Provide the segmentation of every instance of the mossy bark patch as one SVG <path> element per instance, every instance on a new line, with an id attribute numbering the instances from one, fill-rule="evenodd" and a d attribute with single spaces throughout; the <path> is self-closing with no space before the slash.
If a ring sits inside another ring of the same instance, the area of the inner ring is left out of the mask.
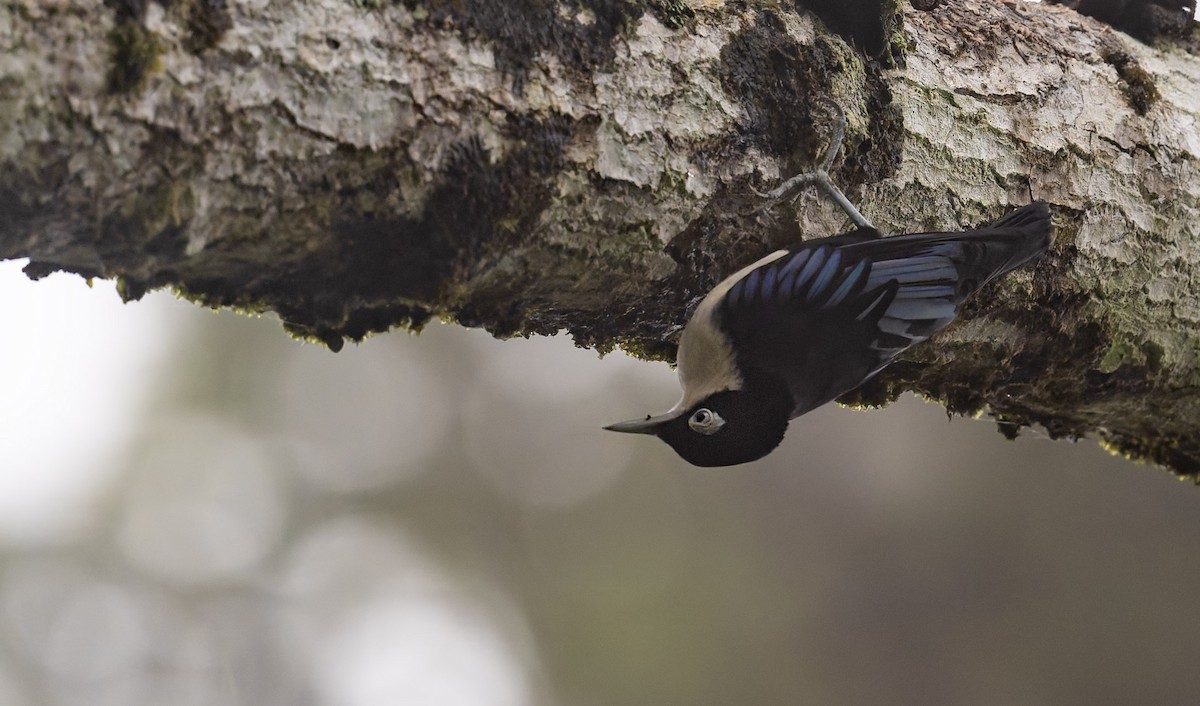
<path id="1" fill-rule="evenodd" d="M 865 134 L 848 130 L 834 176 L 844 189 L 866 181 L 878 181 L 891 175 L 899 164 L 903 119 L 878 65 L 835 37 L 820 35 L 810 45 L 801 44 L 788 34 L 778 14 L 766 9 L 757 14 L 756 22 L 738 35 L 723 50 L 720 78 L 726 90 L 740 98 L 748 119 L 742 123 L 738 143 L 730 149 L 744 149 L 749 144 L 778 159 L 788 176 L 812 169 L 826 145 L 833 125 L 833 115 L 814 98 L 847 91 L 847 99 L 865 105 L 869 122 Z"/>
<path id="2" fill-rule="evenodd" d="M 830 65 L 830 53 L 804 47 L 789 35 L 783 22 L 775 12 L 764 10 L 758 13 L 754 24 L 733 38 L 722 51 L 721 81 L 727 92 L 740 97 L 747 117 L 740 130 L 742 140 L 779 159 L 787 171 L 798 172 L 814 163 L 821 139 L 814 127 L 812 100 L 815 96 L 828 95 L 831 82 L 829 72 L 836 69 Z"/>
<path id="3" fill-rule="evenodd" d="M 163 39 L 156 36 L 145 26 L 146 11 L 151 0 L 105 0 L 105 5 L 112 9 L 115 26 L 110 34 L 111 55 L 107 82 L 109 92 L 116 95 L 138 93 L 144 88 L 149 76 L 158 69 L 161 56 L 166 47 Z M 167 11 L 180 14 L 187 32 L 183 39 L 184 48 L 193 53 L 200 53 L 215 46 L 234 23 L 226 0 L 154 0 Z"/>
<path id="4" fill-rule="evenodd" d="M 481 36 L 492 43 L 499 68 L 512 76 L 518 87 L 522 84 L 528 71 L 539 52 L 548 52 L 575 70 L 588 73 L 610 66 L 615 54 L 613 40 L 629 30 L 643 14 L 651 10 L 667 27 L 680 27 L 694 16 L 689 6 L 676 0 L 534 0 L 507 0 L 503 2 L 483 0 L 399 0 L 421 20 L 442 27 L 455 28 L 467 35 Z"/>
<path id="5" fill-rule="evenodd" d="M 418 329 L 433 313 L 419 302 L 454 299 L 459 291 L 472 292 L 456 306 L 456 317 L 466 325 L 484 325 L 496 335 L 512 335 L 526 328 L 520 280 L 483 289 L 465 284 L 537 230 L 539 218 L 552 199 L 549 177 L 563 165 L 563 151 L 573 128 L 562 118 L 551 119 L 513 127 L 523 137 L 523 146 L 496 160 L 477 139 L 453 147 L 446 165 L 419 216 L 399 216 L 388 206 L 395 193 L 394 155 L 368 159 L 372 172 L 345 180 L 334 171 L 327 176 L 331 184 L 348 183 L 329 194 L 328 236 L 317 238 L 313 249 L 296 253 L 291 264 L 280 271 L 254 279 L 249 287 L 234 289 L 209 278 L 190 278 L 182 284 L 188 296 L 210 305 L 253 309 L 268 300 L 292 332 L 339 348 L 343 338 L 356 340 L 399 324 Z"/>
<path id="6" fill-rule="evenodd" d="M 200 53 L 215 46 L 226 32 L 232 28 L 233 20 L 227 5 L 227 0 L 181 0 L 184 6 L 185 24 L 188 33 L 184 43 L 185 48 L 192 53 Z"/>
<path id="7" fill-rule="evenodd" d="M 1124 51 L 1119 43 L 1111 39 L 1105 46 L 1102 55 L 1105 61 L 1113 67 L 1121 82 L 1122 92 L 1130 106 L 1140 115 L 1144 116 L 1160 98 L 1153 76 L 1140 66 L 1137 60 Z"/>
<path id="8" fill-rule="evenodd" d="M 162 49 L 160 41 L 137 20 L 123 19 L 110 32 L 111 51 L 110 66 L 107 83 L 109 92 L 113 94 L 127 94 L 139 92 L 145 85 L 150 73 L 157 69 Z"/>

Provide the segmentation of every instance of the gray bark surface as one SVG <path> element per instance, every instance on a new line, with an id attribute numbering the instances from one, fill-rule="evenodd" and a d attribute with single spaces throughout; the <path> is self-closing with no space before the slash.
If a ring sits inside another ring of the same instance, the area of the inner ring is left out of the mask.
<path id="1" fill-rule="evenodd" d="M 329 343 L 441 317 L 506 336 L 570 332 L 580 345 L 669 359 L 690 307 L 723 275 L 783 244 L 839 231 L 846 222 L 830 204 L 812 194 L 762 212 L 758 193 L 815 164 L 829 134 L 823 98 L 836 99 L 850 123 L 834 177 L 884 233 L 969 227 L 1036 197 L 1052 203 L 1056 214 L 1055 245 L 1040 263 L 983 292 L 949 331 L 918 348 L 847 402 L 877 405 L 910 388 L 940 401 L 953 413 L 991 413 L 1006 434 L 1037 423 L 1056 437 L 1094 436 L 1121 453 L 1163 464 L 1188 477 L 1200 475 L 1200 173 L 1200 59 L 1172 46 L 1150 47 L 1062 7 L 983 0 L 881 6 L 873 59 L 801 7 L 784 3 L 680 2 L 511 3 L 405 2 L 0 1 L 0 258 L 29 257 L 31 277 L 57 270 L 117 279 L 126 297 L 165 285 L 204 305 L 277 312 L 292 332 Z"/>

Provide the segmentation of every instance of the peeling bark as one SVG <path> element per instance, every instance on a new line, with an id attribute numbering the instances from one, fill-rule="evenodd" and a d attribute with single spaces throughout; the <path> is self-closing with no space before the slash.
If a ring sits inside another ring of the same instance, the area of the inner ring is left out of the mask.
<path id="1" fill-rule="evenodd" d="M 762 214 L 756 192 L 812 165 L 826 138 L 819 98 L 834 97 L 850 119 L 846 144 L 835 176 L 882 230 L 896 232 L 973 226 L 1033 197 L 1055 204 L 1057 232 L 1053 251 L 1037 265 L 984 292 L 953 328 L 888 370 L 848 402 L 879 404 L 910 388 L 942 401 L 952 413 L 992 413 L 1006 434 L 1039 423 L 1055 437 L 1096 436 L 1116 450 L 1196 478 L 1200 472 L 1200 174 L 1200 60 L 1172 47 L 1151 48 L 1062 7 L 978 0 L 911 6 L 876 0 L 869 34 L 854 23 L 838 28 L 837 3 L 816 3 L 827 24 L 792 2 L 751 4 L 710 0 L 472 3 L 431 0 L 308 0 L 296 3 L 122 0 L 0 2 L 0 258 L 29 257 L 31 277 L 57 270 L 117 279 L 126 298 L 166 285 L 205 305 L 278 312 L 292 332 L 330 344 L 442 316 L 504 336 L 570 332 L 581 345 L 669 358 L 688 309 L 723 274 L 790 240 L 833 233 L 845 225 L 833 208 L 812 195 Z"/>

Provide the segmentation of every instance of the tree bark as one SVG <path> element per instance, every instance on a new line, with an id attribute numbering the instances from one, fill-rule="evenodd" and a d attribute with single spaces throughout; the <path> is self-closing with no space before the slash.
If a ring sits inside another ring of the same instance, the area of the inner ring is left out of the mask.
<path id="1" fill-rule="evenodd" d="M 846 143 L 833 175 L 884 233 L 964 228 L 998 216 L 1010 205 L 1044 198 L 1056 208 L 1055 246 L 1038 264 L 983 292 L 950 330 L 915 350 L 846 401 L 875 405 L 911 389 L 940 401 L 953 413 L 994 415 L 1006 435 L 1037 423 L 1055 437 L 1095 436 L 1118 452 L 1159 463 L 1195 480 L 1200 474 L 1200 182 L 1200 60 L 1177 47 L 1151 48 L 1063 7 L 985 0 L 910 5 L 884 0 L 854 4 L 779 2 L 692 0 L 351 1 L 85 0 L 54 2 L 0 0 L 0 258 L 28 257 L 31 277 L 57 270 L 117 279 L 125 297 L 166 285 L 205 305 L 278 312 L 289 331 L 330 344 L 440 316 L 506 336 L 570 332 L 580 345 L 669 359 L 690 307 L 723 275 L 784 243 L 838 232 L 845 220 L 815 194 L 765 210 L 757 193 L 814 164 L 830 133 L 821 100 L 833 98 L 848 115 Z"/>

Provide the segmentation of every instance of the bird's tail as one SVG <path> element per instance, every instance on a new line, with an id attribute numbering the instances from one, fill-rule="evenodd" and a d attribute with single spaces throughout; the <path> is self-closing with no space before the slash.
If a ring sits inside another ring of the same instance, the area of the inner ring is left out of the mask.
<path id="1" fill-rule="evenodd" d="M 978 278 L 980 285 L 1011 272 L 1041 255 L 1050 246 L 1051 232 L 1051 216 L 1049 208 L 1045 202 L 1037 201 L 1013 211 L 990 224 L 963 234 L 968 238 L 981 244 L 981 248 L 968 248 L 964 254 L 976 257 L 974 262 L 965 263 L 968 270 Z"/>
<path id="2" fill-rule="evenodd" d="M 868 290 L 894 278 L 902 287 L 922 285 L 943 287 L 952 286 L 958 290 L 956 299 L 961 300 L 986 283 L 1018 268 L 1036 258 L 1046 250 L 1050 243 L 1051 219 L 1048 204 L 1039 201 L 1019 208 L 991 223 L 969 231 L 920 233 L 879 238 L 847 246 L 845 250 L 859 252 L 873 262 L 867 286 Z"/>
<path id="3" fill-rule="evenodd" d="M 908 346 L 925 339 L 954 319 L 961 304 L 984 285 L 1035 259 L 1048 248 L 1050 241 L 1050 210 L 1044 202 L 1035 202 L 1014 211 L 992 223 L 970 231 L 922 233 L 880 238 L 846 246 L 846 252 L 855 251 L 872 262 L 864 292 L 883 287 L 894 287 L 894 293 L 877 325 L 889 337 L 880 339 L 878 346 L 888 358 Z"/>

